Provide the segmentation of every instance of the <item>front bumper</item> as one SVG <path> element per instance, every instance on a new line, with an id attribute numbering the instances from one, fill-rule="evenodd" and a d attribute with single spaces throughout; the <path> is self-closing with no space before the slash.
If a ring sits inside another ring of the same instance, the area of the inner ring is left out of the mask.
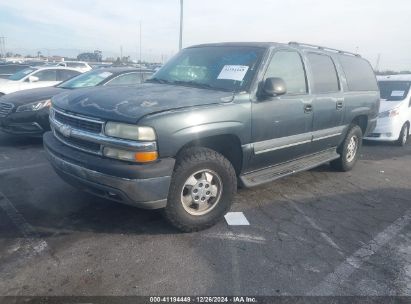
<path id="1" fill-rule="evenodd" d="M 4 117 L 0 117 L 0 130 L 7 133 L 15 135 L 41 136 L 44 132 L 50 130 L 49 118 L 49 112 L 48 108 L 37 111 L 17 112 L 13 112 Z"/>
<path id="2" fill-rule="evenodd" d="M 399 137 L 403 123 L 400 119 L 396 118 L 379 118 L 374 129 L 365 137 L 366 140 L 375 141 L 396 141 Z"/>
<path id="3" fill-rule="evenodd" d="M 78 188 L 104 198 L 146 209 L 153 209 L 162 208 L 166 206 L 169 187 L 174 166 L 175 160 L 171 158 L 162 159 L 157 162 L 150 164 L 132 164 L 89 154 L 69 147 L 57 140 L 51 132 L 46 132 L 43 137 L 43 141 L 47 155 L 57 174 L 70 184 Z"/>

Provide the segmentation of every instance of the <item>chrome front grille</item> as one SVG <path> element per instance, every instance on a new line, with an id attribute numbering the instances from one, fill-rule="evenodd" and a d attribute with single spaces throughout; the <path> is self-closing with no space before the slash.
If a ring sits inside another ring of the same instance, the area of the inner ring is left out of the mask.
<path id="1" fill-rule="evenodd" d="M 379 133 L 371 133 L 366 136 L 372 138 L 377 138 L 381 136 L 381 134 Z"/>
<path id="2" fill-rule="evenodd" d="M 58 111 L 54 110 L 54 119 L 63 124 L 68 125 L 79 130 L 81 130 L 98 134 L 102 132 L 103 122 L 79 116 L 76 116 Z"/>
<path id="3" fill-rule="evenodd" d="M 87 152 L 95 153 L 96 154 L 100 154 L 101 149 L 101 145 L 97 143 L 92 142 L 76 138 L 70 137 L 66 137 L 58 131 L 54 129 L 54 133 L 55 137 L 63 143 L 74 148 Z"/>
<path id="4" fill-rule="evenodd" d="M 101 155 L 101 144 L 97 143 L 93 141 L 83 139 L 72 136 L 71 132 L 74 130 L 77 132 L 85 132 L 89 134 L 93 134 L 100 135 L 102 132 L 104 122 L 95 119 L 89 118 L 84 117 L 66 113 L 52 108 L 50 112 L 50 116 L 51 120 L 57 122 L 59 125 L 65 127 L 62 129 L 70 130 L 70 134 L 64 134 L 60 128 L 56 128 L 53 123 L 52 126 L 53 132 L 56 138 L 64 144 L 77 149 L 87 152 L 95 154 Z"/>
<path id="5" fill-rule="evenodd" d="M 157 143 L 154 141 L 137 141 L 129 140 L 107 136 L 104 133 L 104 121 L 68 113 L 62 111 L 52 107 L 50 110 L 50 124 L 55 137 L 64 144 L 73 148 L 94 154 L 103 155 L 103 148 L 107 146 L 122 149 L 134 151 L 157 151 Z"/>
<path id="6" fill-rule="evenodd" d="M 8 103 L 4 102 L 0 102 L 0 117 L 4 117 L 11 113 L 14 106 L 13 105 L 13 104 Z"/>

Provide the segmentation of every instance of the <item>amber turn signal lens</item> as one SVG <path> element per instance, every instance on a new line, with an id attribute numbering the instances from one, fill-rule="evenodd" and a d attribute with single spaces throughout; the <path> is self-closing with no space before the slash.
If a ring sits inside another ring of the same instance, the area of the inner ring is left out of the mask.
<path id="1" fill-rule="evenodd" d="M 141 163 L 147 162 L 151 162 L 157 160 L 158 156 L 158 153 L 155 151 L 151 151 L 153 152 L 139 152 L 135 153 L 135 160 L 138 162 L 143 162 Z"/>

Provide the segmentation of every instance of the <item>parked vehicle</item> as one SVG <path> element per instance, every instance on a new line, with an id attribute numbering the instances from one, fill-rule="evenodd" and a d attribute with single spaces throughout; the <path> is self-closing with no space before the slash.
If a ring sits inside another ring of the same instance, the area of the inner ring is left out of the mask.
<path id="1" fill-rule="evenodd" d="M 57 173 L 70 184 L 102 197 L 144 208 L 164 208 L 164 214 L 171 223 L 183 231 L 194 231 L 211 226 L 229 210 L 239 181 L 244 187 L 251 187 L 329 162 L 334 167 L 345 172 L 352 169 L 358 158 L 363 135 L 375 126 L 379 107 L 379 92 L 375 76 L 369 62 L 357 55 L 337 50 L 295 43 L 286 44 L 272 43 L 219 43 L 194 46 L 184 49 L 163 66 L 148 82 L 139 87 L 90 89 L 53 97 L 50 118 L 53 132 L 46 132 L 43 138 L 48 156 Z"/>
<path id="2" fill-rule="evenodd" d="M 11 134 L 22 135 L 38 136 L 42 135 L 45 131 L 50 130 L 49 118 L 49 108 L 51 103 L 50 99 L 55 95 L 75 89 L 88 87 L 103 86 L 133 85 L 141 83 L 152 75 L 152 71 L 142 71 L 132 68 L 108 68 L 88 72 L 77 76 L 66 81 L 56 86 L 44 88 L 40 88 L 20 91 L 6 95 L 0 98 L 0 130 Z"/>
<path id="3" fill-rule="evenodd" d="M 83 73 L 92 70 L 92 68 L 87 62 L 79 61 L 65 61 L 57 63 L 57 66 L 69 67 L 70 68 L 78 70 Z"/>
<path id="4" fill-rule="evenodd" d="M 55 67 L 40 66 L 36 67 L 30 67 L 20 71 L 12 75 L 7 79 L 0 79 L 0 96 L 14 92 L 33 88 L 46 87 L 53 86 L 61 82 L 78 75 L 81 74 L 79 71 L 73 69 L 61 67 Z"/>
<path id="5" fill-rule="evenodd" d="M 2 79 L 6 79 L 17 72 L 25 69 L 31 66 L 27 64 L 19 64 L 1 63 L 0 66 L 0 78 Z"/>
<path id="6" fill-rule="evenodd" d="M 411 84 L 411 74 L 407 75 L 395 75 L 379 76 L 377 77 L 381 95 L 381 105 L 376 127 L 366 138 L 367 140 L 378 141 L 389 141 L 394 142 L 403 147 L 406 143 L 410 134 L 411 110 L 411 92 L 410 88 Z"/>

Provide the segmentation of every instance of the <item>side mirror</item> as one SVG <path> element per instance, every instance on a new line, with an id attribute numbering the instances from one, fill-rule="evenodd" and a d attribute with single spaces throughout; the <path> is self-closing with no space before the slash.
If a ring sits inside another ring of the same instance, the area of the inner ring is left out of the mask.
<path id="1" fill-rule="evenodd" d="M 28 77 L 28 81 L 31 82 L 38 82 L 39 81 L 39 77 L 35 76 L 32 76 L 32 75 Z"/>
<path id="2" fill-rule="evenodd" d="M 263 93 L 268 96 L 277 96 L 285 94 L 287 92 L 286 85 L 283 79 L 282 78 L 270 77 L 265 80 L 263 87 Z"/>

